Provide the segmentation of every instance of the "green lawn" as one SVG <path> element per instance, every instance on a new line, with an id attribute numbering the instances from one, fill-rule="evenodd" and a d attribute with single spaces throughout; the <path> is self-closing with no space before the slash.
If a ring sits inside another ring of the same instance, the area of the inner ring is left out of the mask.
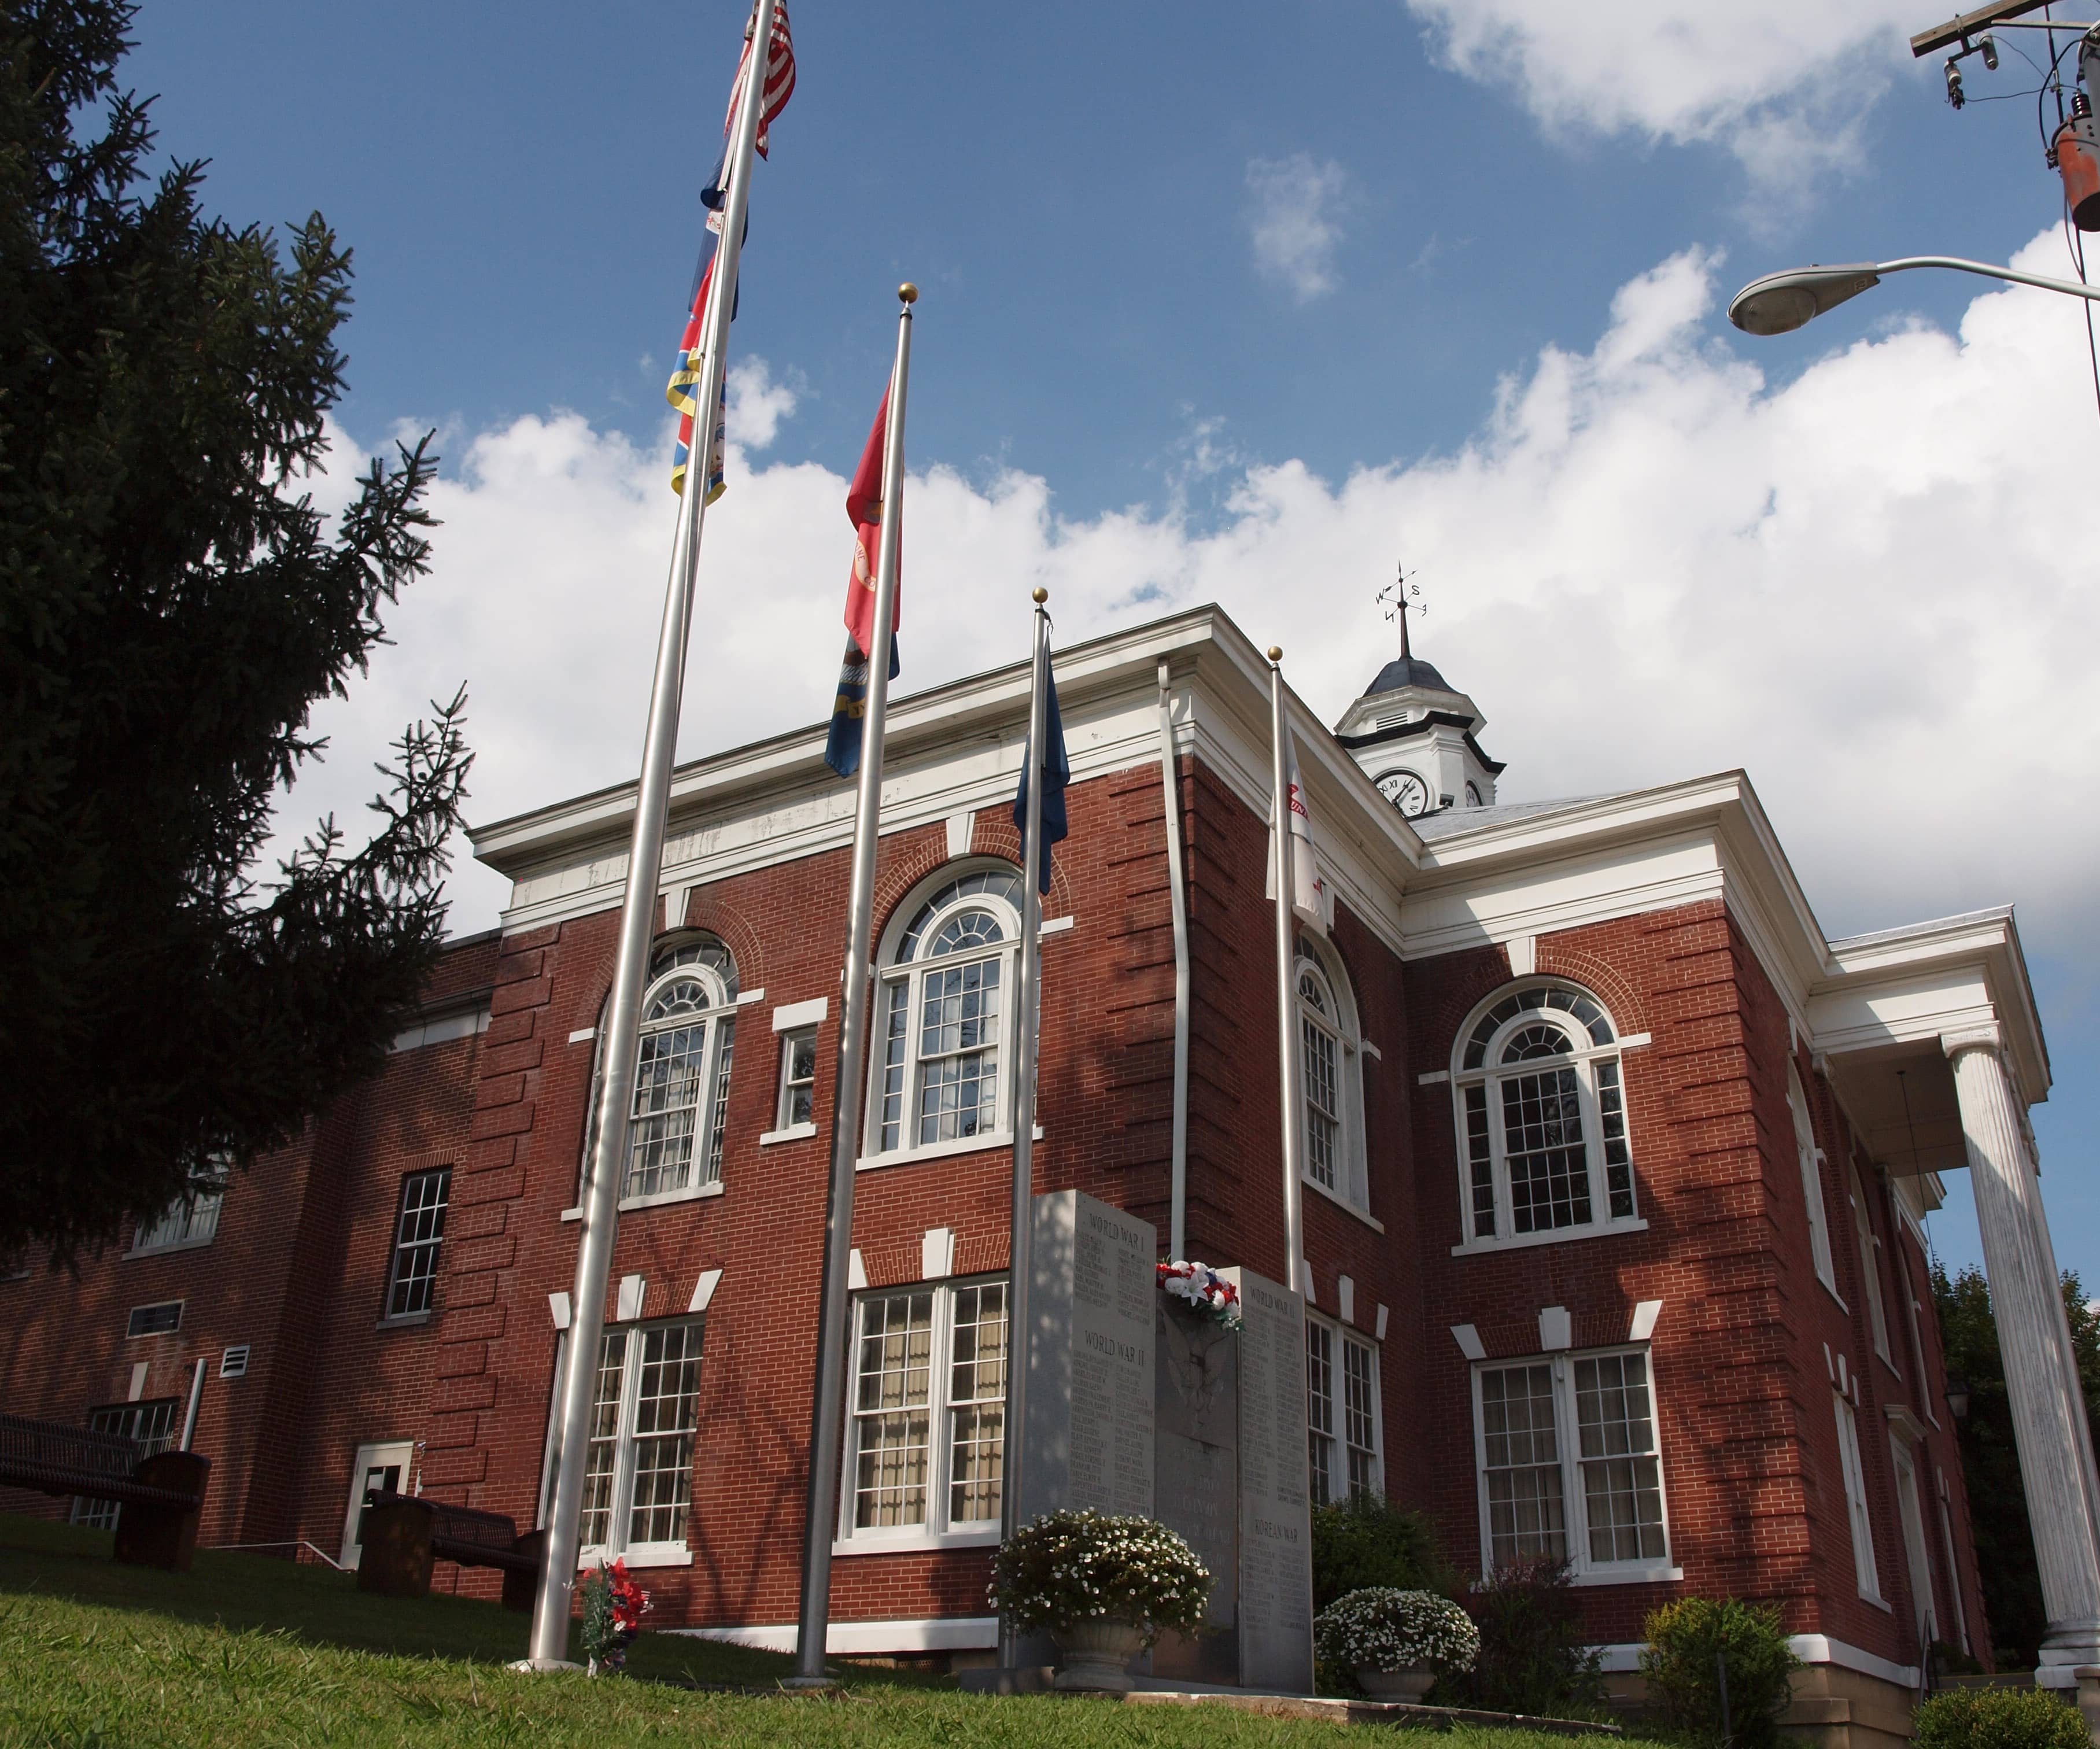
<path id="1" fill-rule="evenodd" d="M 1001 1699 L 962 1695 L 948 1683 L 842 1664 L 843 1687 L 827 1698 L 697 1692 L 657 1682 L 511 1674 L 501 1665 L 523 1651 L 526 1620 L 494 1605 L 436 1597 L 417 1604 L 363 1596 L 349 1577 L 258 1556 L 201 1553 L 189 1575 L 116 1566 L 106 1535 L 0 1516 L 0 1749 L 62 1745 L 74 1749 L 260 1749 L 262 1746 L 525 1745 L 600 1749 L 634 1739 L 699 1741 L 735 1749 L 1027 1747 L 1030 1749 L 1312 1749 L 1352 1729 L 1324 1723 L 1267 1720 L 1221 1708 L 1140 1708 L 1047 1696 Z M 629 1660 L 635 1673 L 762 1687 L 788 1672 L 788 1658 L 666 1635 L 644 1635 Z M 1455 1731 L 1449 1749 L 1571 1749 L 1570 1741 L 1517 1732 Z"/>

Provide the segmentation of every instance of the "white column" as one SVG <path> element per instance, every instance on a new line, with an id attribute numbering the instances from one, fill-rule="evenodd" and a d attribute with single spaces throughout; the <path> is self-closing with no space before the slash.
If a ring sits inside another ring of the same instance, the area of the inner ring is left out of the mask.
<path id="1" fill-rule="evenodd" d="M 2075 1369 L 2038 1184 L 2023 1133 L 2019 1108 L 1999 1053 L 1999 1035 L 1994 1027 L 1943 1037 L 1943 1046 L 1951 1061 L 2048 1623 L 2041 1650 L 2042 1664 L 2062 1669 L 2062 1679 L 2046 1685 L 2068 1685 L 2071 1667 L 2100 1663 L 2100 1533 L 2087 1504 L 2094 1492 L 2082 1402 L 2074 1390 Z"/>

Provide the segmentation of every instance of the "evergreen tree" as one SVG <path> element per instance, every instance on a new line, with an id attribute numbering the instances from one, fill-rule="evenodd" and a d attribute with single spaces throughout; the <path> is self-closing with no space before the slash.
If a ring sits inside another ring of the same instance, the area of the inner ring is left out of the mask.
<path id="1" fill-rule="evenodd" d="M 1963 1379 L 1970 1387 L 1968 1414 L 1957 1424 L 1980 1581 L 1993 1645 L 2003 1662 L 2025 1668 L 2034 1665 L 2046 1623 L 1996 1323 L 1988 1284 L 1981 1270 L 1969 1267 L 1951 1279 L 1935 1262 L 1932 1280 L 1949 1377 Z M 2066 1271 L 2060 1283 L 2081 1380 L 2089 1424 L 2100 1446 L 2100 1317 L 2092 1311 L 2077 1274 Z"/>
<path id="2" fill-rule="evenodd" d="M 371 470 L 332 529 L 298 483 L 324 457 L 323 416 L 342 393 L 350 258 L 317 214 L 287 238 L 202 216 L 200 163 L 179 163 L 148 183 L 148 107 L 115 84 L 135 8 L 125 0 L 0 0 L 0 1252 L 36 1246 L 68 1260 L 289 1135 L 339 1090 L 376 1067 L 442 941 L 446 845 L 463 799 L 462 695 L 403 734 L 369 842 L 353 848 L 330 819 L 267 882 L 256 873 L 282 788 L 321 747 L 307 730 L 311 704 L 343 689 L 383 635 L 380 607 L 428 566 L 421 498 L 435 461 L 421 445 Z"/>

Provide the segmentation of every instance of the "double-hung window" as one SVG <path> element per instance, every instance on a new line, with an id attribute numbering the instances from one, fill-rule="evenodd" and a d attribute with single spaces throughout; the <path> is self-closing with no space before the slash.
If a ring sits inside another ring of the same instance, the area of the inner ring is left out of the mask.
<path id="1" fill-rule="evenodd" d="M 878 1547 L 902 1540 L 996 1540 L 1000 1524 L 1008 1347 L 1007 1287 L 1003 1280 L 921 1285 L 861 1296 L 854 1307 L 854 1359 L 849 1388 L 850 1433 L 840 1530 L 843 1544 Z"/>
<path id="2" fill-rule="evenodd" d="M 178 1435 L 182 1398 L 170 1398 L 97 1407 L 90 1411 L 89 1425 L 92 1431 L 118 1434 L 139 1442 L 141 1457 L 156 1455 L 173 1445 Z M 118 1502 L 77 1496 L 73 1501 L 71 1523 L 104 1530 L 117 1528 L 121 1508 Z"/>
<path id="3" fill-rule="evenodd" d="M 1348 1330 L 1310 1316 L 1307 1321 L 1308 1473 L 1313 1503 L 1323 1505 L 1339 1499 L 1382 1493 L 1377 1349 Z"/>
<path id="4" fill-rule="evenodd" d="M 421 1317 L 433 1310 L 436 1274 L 448 1204 L 450 1167 L 407 1174 L 403 1181 L 385 1316 L 389 1319 Z"/>
<path id="5" fill-rule="evenodd" d="M 580 1532 L 585 1562 L 620 1557 L 638 1564 L 681 1564 L 690 1558 L 686 1539 L 699 1398 L 704 1319 L 689 1319 L 669 1323 L 620 1326 L 604 1332 L 599 1349 Z"/>
<path id="6" fill-rule="evenodd" d="M 814 1125 L 818 1029 L 810 1026 L 790 1029 L 781 1036 L 782 1052 L 779 1091 L 775 1128 L 777 1133 Z"/>
<path id="7" fill-rule="evenodd" d="M 1462 1165 L 1462 1251 L 1535 1243 L 1594 1231 L 1639 1227 L 1618 1040 L 1610 1017 L 1595 997 L 1568 985 L 1549 982 L 1528 986 L 1492 1002 L 1464 1030 L 1452 1074 Z"/>
<path id="8" fill-rule="evenodd" d="M 867 1151 L 876 1155 L 951 1144 L 1009 1140 L 1011 1121 L 1005 1055 L 1011 1047 L 1012 995 L 1019 938 L 1020 877 L 1011 868 L 982 868 L 946 880 L 915 909 L 885 955 L 879 995 L 880 1044 L 873 1066 Z"/>
<path id="9" fill-rule="evenodd" d="M 1864 1181 L 1855 1164 L 1850 1173 L 1851 1204 L 1862 1281 L 1868 1310 L 1871 1333 L 1875 1353 L 1895 1371 L 1882 1286 L 1880 1265 L 1880 1242 L 1873 1230 L 1870 1204 Z"/>
<path id="10" fill-rule="evenodd" d="M 142 1221 L 137 1228 L 130 1255 L 135 1256 L 208 1246 L 215 1236 L 223 1198 L 222 1187 L 198 1190 L 175 1199 L 151 1222 Z"/>
<path id="11" fill-rule="evenodd" d="M 1835 1296 L 1838 1293 L 1822 1181 L 1822 1152 L 1815 1145 L 1806 1098 L 1794 1066 L 1788 1064 L 1788 1098 L 1810 1233 L 1813 1265 L 1818 1279 Z"/>
<path id="12" fill-rule="evenodd" d="M 1855 1579 L 1860 1597 L 1877 1603 L 1882 1603 L 1855 1408 L 1842 1391 L 1833 1393 L 1842 1479 L 1846 1499 L 1848 1522 L 1855 1565 Z"/>
<path id="13" fill-rule="evenodd" d="M 1305 1137 L 1304 1178 L 1318 1189 L 1358 1210 L 1368 1208 L 1367 1176 L 1363 1133 L 1361 1044 L 1351 993 L 1341 967 L 1309 939 L 1300 938 L 1296 963 L 1297 1019 L 1300 1049 L 1300 1096 Z"/>
<path id="14" fill-rule="evenodd" d="M 1567 1561 L 1577 1578 L 1593 1583 L 1676 1578 L 1670 1560 L 1664 1488 L 1648 1349 L 1633 1348 L 1596 1353 L 1557 1354 L 1475 1367 L 1476 1452 L 1484 1570 L 1538 1560 Z"/>
<path id="15" fill-rule="evenodd" d="M 707 1193 L 721 1183 L 739 988 L 736 964 L 725 943 L 706 935 L 659 950 L 644 997 L 621 1199 L 623 1208 L 676 1200 Z M 586 1127 L 584 1169 L 587 1174 L 593 1146 L 598 1084 L 594 1078 L 591 1124 Z"/>

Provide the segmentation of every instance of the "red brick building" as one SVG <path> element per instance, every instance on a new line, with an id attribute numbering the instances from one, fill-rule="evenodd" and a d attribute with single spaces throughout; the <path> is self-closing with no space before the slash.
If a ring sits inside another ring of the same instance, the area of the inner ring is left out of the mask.
<path id="1" fill-rule="evenodd" d="M 2000 1313 L 2040 1357 L 2012 1380 L 2023 1435 L 2076 1522 L 2042 1562 L 2060 1663 L 2089 1662 L 2100 1608 L 2091 1460 L 2043 1307 L 2053 1277 L 2024 1110 L 2048 1091 L 2048 1062 L 2010 911 L 1827 941 L 1742 773 L 1572 802 L 1500 804 L 1473 702 L 1410 659 L 1389 665 L 1332 732 L 1291 705 L 1333 918 L 1301 944 L 1313 1491 L 1375 1487 L 1431 1512 L 1462 1564 L 1564 1553 L 1610 1668 L 1629 1671 L 1644 1611 L 1677 1595 L 1727 1592 L 1777 1601 L 1806 1660 L 1798 1723 L 1898 1735 L 1931 1638 L 1989 1653 L 1921 1239 L 1944 1171 L 1971 1165 Z M 544 1509 L 600 1014 L 609 987 L 633 790 L 584 796 L 474 833 L 475 854 L 514 883 L 501 930 L 456 943 L 382 1074 L 194 1210 L 179 1210 L 69 1281 L 36 1273 L 0 1284 L 9 1407 L 170 1436 L 205 1362 L 196 1446 L 214 1460 L 205 1544 L 295 1544 L 354 1559 L 358 1500 L 374 1480 L 534 1520 Z M 644 1570 L 662 1623 L 787 1645 L 795 1612 L 852 809 L 814 727 L 697 762 L 679 771 L 587 1491 L 585 1543 Z M 1021 665 L 902 700 L 892 707 L 877 903 L 878 1022 L 855 1219 L 856 1374 L 835 1541 L 834 1650 L 981 1653 L 994 1641 L 983 1587 L 997 1528 L 1017 846 L 1009 811 L 1026 712 Z M 1206 608 L 1062 651 L 1057 664 L 1074 777 L 1044 930 L 1037 1188 L 1079 1188 L 1154 1224 L 1167 1251 L 1283 1277 L 1265 664 L 1231 621 Z M 440 1584 L 492 1593 L 495 1576 L 440 1567 Z M 1179 836 L 1185 926 L 1176 927 L 1168 837 Z"/>

